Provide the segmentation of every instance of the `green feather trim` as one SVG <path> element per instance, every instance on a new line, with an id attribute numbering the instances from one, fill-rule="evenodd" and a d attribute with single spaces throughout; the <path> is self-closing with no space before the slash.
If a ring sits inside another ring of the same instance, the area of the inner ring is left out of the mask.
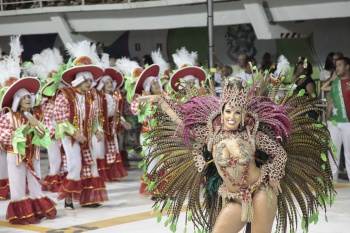
<path id="1" fill-rule="evenodd" d="M 147 117 L 152 115 L 153 114 L 152 107 L 151 108 L 152 104 L 153 103 L 147 103 L 144 107 L 143 111 L 142 109 L 141 111 L 140 106 L 139 107 L 137 113 L 138 111 L 138 121 L 141 123 L 145 122 L 147 119 Z"/>
<path id="2" fill-rule="evenodd" d="M 25 125 L 20 126 L 22 127 L 17 128 L 14 132 L 14 134 L 12 138 L 11 143 L 12 144 L 14 153 L 18 153 L 24 156 L 25 156 L 26 141 L 26 137 L 24 135 L 23 131 L 25 127 Z"/>

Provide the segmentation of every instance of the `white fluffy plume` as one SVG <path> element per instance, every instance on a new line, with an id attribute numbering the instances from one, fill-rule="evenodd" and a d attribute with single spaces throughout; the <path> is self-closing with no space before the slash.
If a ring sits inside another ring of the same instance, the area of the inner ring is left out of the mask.
<path id="1" fill-rule="evenodd" d="M 120 59 L 117 59 L 116 64 L 116 69 L 120 71 L 125 75 L 132 75 L 135 69 L 140 68 L 141 68 L 136 61 L 132 61 L 128 58 L 124 57 Z"/>
<path id="2" fill-rule="evenodd" d="M 8 77 L 7 76 L 7 67 L 6 69 L 7 64 L 5 60 L 0 60 L 0 88 L 4 86 L 4 82 L 6 81 Z"/>
<path id="3" fill-rule="evenodd" d="M 5 60 L 0 61 L 0 83 L 3 88 L 5 81 L 9 79 L 10 77 L 19 78 L 20 78 L 21 69 L 20 64 L 20 58 L 18 57 L 10 57 Z"/>
<path id="4" fill-rule="evenodd" d="M 198 56 L 197 52 L 191 52 L 187 51 L 185 47 L 180 48 L 182 49 L 176 51 L 176 53 L 172 55 L 174 62 L 177 66 L 178 69 L 182 68 L 184 65 L 188 65 L 193 66 L 198 57 Z"/>
<path id="5" fill-rule="evenodd" d="M 10 55 L 13 57 L 17 57 L 21 56 L 22 52 L 23 52 L 23 48 L 20 41 L 20 35 L 15 35 L 17 36 L 11 36 L 10 43 L 11 50 L 10 51 Z"/>
<path id="6" fill-rule="evenodd" d="M 42 79 L 43 79 L 47 78 L 50 72 L 59 70 L 61 64 L 63 64 L 63 58 L 60 54 L 59 50 L 55 48 L 51 49 L 50 48 L 43 50 L 40 54 L 36 54 L 32 56 L 33 65 L 32 65 L 25 69 L 27 73 L 32 76 L 36 76 Z"/>
<path id="7" fill-rule="evenodd" d="M 109 54 L 105 53 L 103 53 L 100 60 L 99 58 L 98 61 L 93 61 L 93 63 L 102 68 L 106 68 L 110 67 L 109 62 Z"/>
<path id="8" fill-rule="evenodd" d="M 280 55 L 277 62 L 278 62 L 277 64 L 277 68 L 274 74 L 276 75 L 276 77 L 281 74 L 281 75 L 285 75 L 290 69 L 290 64 L 288 60 L 284 55 Z"/>
<path id="9" fill-rule="evenodd" d="M 75 42 L 69 43 L 71 42 L 66 43 L 66 48 L 69 55 L 75 59 L 82 56 L 86 56 L 90 58 L 93 62 L 96 61 L 100 60 L 99 59 L 96 49 L 96 45 L 87 40 L 82 40 L 84 41 Z"/>
<path id="10" fill-rule="evenodd" d="M 168 63 L 164 60 L 160 51 L 160 49 L 156 50 L 158 51 L 153 51 L 151 54 L 152 59 L 154 63 L 155 64 L 156 64 L 160 67 L 160 71 L 159 74 L 162 75 L 163 75 L 165 70 L 168 69 L 169 69 L 169 67 Z"/>

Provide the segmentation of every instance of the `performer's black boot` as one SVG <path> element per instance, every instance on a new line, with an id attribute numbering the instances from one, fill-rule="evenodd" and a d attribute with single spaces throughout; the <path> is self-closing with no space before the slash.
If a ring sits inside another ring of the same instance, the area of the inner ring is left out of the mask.
<path id="1" fill-rule="evenodd" d="M 69 198 L 65 198 L 65 202 L 64 205 L 65 209 L 69 208 L 73 210 L 74 210 L 73 200 Z"/>

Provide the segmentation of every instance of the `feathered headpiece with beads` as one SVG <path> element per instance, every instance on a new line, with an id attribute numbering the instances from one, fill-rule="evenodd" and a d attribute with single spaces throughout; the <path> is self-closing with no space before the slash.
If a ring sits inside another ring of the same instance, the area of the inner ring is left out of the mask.
<path id="1" fill-rule="evenodd" d="M 247 83 L 239 78 L 231 77 L 230 77 L 225 80 L 224 79 L 224 84 L 222 94 L 220 95 L 220 99 L 221 107 L 222 107 L 226 104 L 227 104 L 232 108 L 242 107 L 242 108 L 246 109 L 248 104 L 248 88 Z M 242 88 L 239 88 L 239 85 L 242 85 Z"/>

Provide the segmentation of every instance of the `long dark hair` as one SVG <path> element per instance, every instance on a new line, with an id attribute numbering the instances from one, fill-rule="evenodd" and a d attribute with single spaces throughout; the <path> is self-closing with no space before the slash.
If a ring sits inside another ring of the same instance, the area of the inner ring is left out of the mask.
<path id="1" fill-rule="evenodd" d="M 329 52 L 331 53 L 328 53 L 327 57 L 326 57 L 324 69 L 327 70 L 334 70 L 335 66 L 334 68 L 333 61 L 333 55 L 336 53 L 332 52 Z"/>

